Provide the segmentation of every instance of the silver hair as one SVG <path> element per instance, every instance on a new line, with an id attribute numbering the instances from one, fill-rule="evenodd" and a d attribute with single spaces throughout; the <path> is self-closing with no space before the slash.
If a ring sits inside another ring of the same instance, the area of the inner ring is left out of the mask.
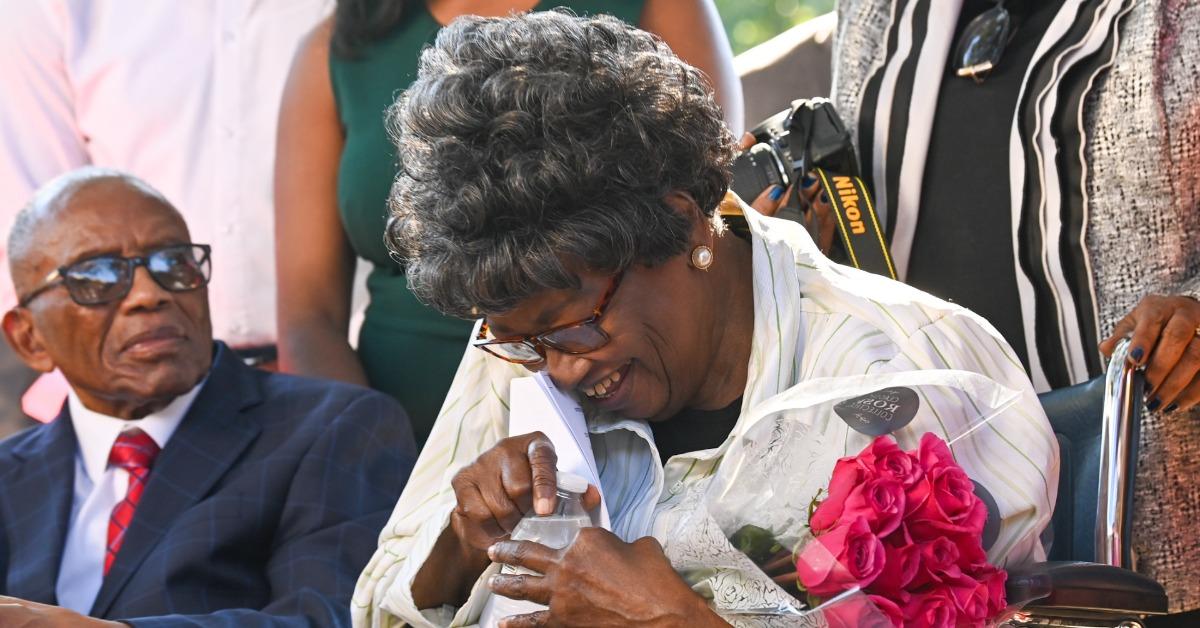
<path id="1" fill-rule="evenodd" d="M 35 191 L 28 203 L 19 211 L 9 232 L 7 242 L 10 272 L 15 284 L 19 265 L 34 250 L 38 230 L 45 221 L 54 219 L 67 207 L 76 194 L 90 186 L 101 182 L 116 180 L 143 194 L 160 202 L 173 211 L 177 211 L 163 195 L 141 179 L 119 170 L 94 166 L 85 166 L 62 174 L 45 183 Z"/>
<path id="2" fill-rule="evenodd" d="M 709 217 L 728 187 L 734 143 L 703 74 L 674 55 L 660 39 L 610 17 L 581 18 L 559 10 L 501 18 L 462 17 L 440 32 L 435 44 L 422 53 L 417 79 L 389 110 L 389 127 L 397 144 L 400 169 L 390 199 L 392 214 L 386 236 L 387 244 L 406 266 L 410 287 L 420 299 L 447 314 L 464 317 L 507 312 L 523 299 L 544 290 L 578 288 L 580 271 L 613 273 L 635 264 L 654 266 L 685 251 L 692 222 L 664 201 L 671 192 L 686 192 Z"/>

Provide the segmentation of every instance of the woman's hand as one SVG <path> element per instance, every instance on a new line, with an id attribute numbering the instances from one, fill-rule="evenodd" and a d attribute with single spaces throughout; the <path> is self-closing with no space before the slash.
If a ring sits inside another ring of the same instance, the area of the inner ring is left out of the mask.
<path id="1" fill-rule="evenodd" d="M 464 545 L 479 551 L 485 551 L 495 543 L 508 537 L 525 514 L 531 510 L 540 515 L 552 514 L 556 504 L 556 454 L 550 441 L 541 431 L 503 439 L 454 476 L 451 482 L 458 503 L 451 517 L 451 528 Z M 583 497 L 583 505 L 590 510 L 600 505 L 600 495 L 596 488 L 590 486 Z"/>
<path id="2" fill-rule="evenodd" d="M 803 212 L 803 224 L 822 252 L 827 255 L 831 249 L 835 233 L 835 225 L 831 204 L 826 194 L 821 190 L 816 178 L 810 174 L 796 183 L 801 186 L 799 197 L 807 210 Z M 791 187 L 786 190 L 778 186 L 770 186 L 749 204 L 759 213 L 768 216 L 774 216 L 786 203 L 792 193 Z M 746 151 L 757 142 L 752 134 L 744 133 L 739 142 L 739 150 Z"/>
<path id="3" fill-rule="evenodd" d="M 444 604 L 461 605 L 468 597 L 475 582 L 490 562 L 486 550 L 498 541 L 507 539 L 523 516 L 532 509 L 541 515 L 552 514 L 556 501 L 556 455 L 552 444 L 544 434 L 536 432 L 502 440 L 456 474 L 451 482 L 456 498 L 456 506 L 450 517 L 450 526 L 442 533 L 413 582 L 412 589 L 414 603 L 421 609 L 438 607 Z M 600 495 L 596 488 L 590 486 L 582 498 L 585 508 L 592 509 L 600 505 Z"/>
<path id="4" fill-rule="evenodd" d="M 605 627 L 646 626 L 699 628 L 705 626 L 727 626 L 675 572 L 657 541 L 649 537 L 630 543 L 623 542 L 610 532 L 599 528 L 585 528 L 569 548 L 559 551 L 533 542 L 507 541 L 498 543 L 489 550 L 489 556 L 494 562 L 523 567 L 545 575 L 496 575 L 488 582 L 492 591 L 509 598 L 527 600 L 547 605 L 550 610 L 508 618 L 500 623 L 503 628 L 519 628 L 541 626 L 576 626 Z"/>
<path id="5" fill-rule="evenodd" d="M 1111 356 L 1119 339 L 1132 334 L 1129 357 L 1130 361 L 1140 366 L 1146 366 L 1146 379 L 1149 386 L 1147 410 L 1153 411 L 1163 406 L 1167 412 L 1194 407 L 1200 400 L 1200 383 L 1197 379 L 1200 366 L 1200 302 L 1188 297 L 1180 296 L 1148 295 L 1126 316 L 1115 327 L 1111 335 L 1098 346 L 1105 356 Z"/>

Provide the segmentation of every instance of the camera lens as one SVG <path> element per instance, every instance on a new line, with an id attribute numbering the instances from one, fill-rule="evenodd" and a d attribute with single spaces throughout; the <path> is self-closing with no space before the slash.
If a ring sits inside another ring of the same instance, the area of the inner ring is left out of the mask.
<path id="1" fill-rule="evenodd" d="M 783 159 L 776 148 L 767 143 L 758 143 L 736 158 L 732 167 L 732 189 L 743 201 L 750 203 L 765 190 L 774 185 L 786 188 L 790 183 L 789 171 L 785 166 Z"/>

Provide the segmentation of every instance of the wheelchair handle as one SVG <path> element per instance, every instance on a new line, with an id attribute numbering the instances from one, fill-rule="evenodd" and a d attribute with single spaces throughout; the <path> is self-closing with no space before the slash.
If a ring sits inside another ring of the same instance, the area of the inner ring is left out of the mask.
<path id="1" fill-rule="evenodd" d="M 1106 374 L 1099 472 L 1098 504 L 1095 560 L 1099 563 L 1129 569 L 1134 568 L 1129 536 L 1134 478 L 1137 460 L 1140 418 L 1143 401 L 1144 377 L 1143 369 L 1132 364 L 1128 359 L 1130 339 L 1123 339 L 1118 344 L 1110 360 Z"/>

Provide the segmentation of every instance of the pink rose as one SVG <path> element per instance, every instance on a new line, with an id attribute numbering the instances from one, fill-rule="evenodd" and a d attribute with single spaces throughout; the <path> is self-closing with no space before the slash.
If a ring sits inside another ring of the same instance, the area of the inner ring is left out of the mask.
<path id="1" fill-rule="evenodd" d="M 919 557 L 919 568 L 917 574 L 912 581 L 910 588 L 915 588 L 931 582 L 939 584 L 948 579 L 957 577 L 962 574 L 959 564 L 960 555 L 956 544 L 947 537 L 943 536 L 917 545 L 917 553 Z"/>
<path id="2" fill-rule="evenodd" d="M 954 457 L 946 442 L 932 432 L 927 432 L 922 437 L 916 455 L 919 462 L 926 472 L 946 466 L 959 467 Z"/>
<path id="3" fill-rule="evenodd" d="M 845 501 L 842 517 L 849 519 L 859 516 L 866 518 L 873 532 L 880 538 L 890 534 L 898 527 L 905 512 L 905 492 L 900 483 L 893 479 L 878 477 L 860 484 L 853 489 Z"/>
<path id="4" fill-rule="evenodd" d="M 987 584 L 961 572 L 955 577 L 946 579 L 946 586 L 958 612 L 960 624 L 982 625 L 989 616 L 989 589 Z"/>
<path id="5" fill-rule="evenodd" d="M 867 521 L 861 516 L 833 528 L 808 543 L 797 559 L 797 572 L 799 580 L 808 592 L 817 597 L 828 598 L 854 587 L 864 588 L 872 583 L 882 571 L 885 559 L 885 553 L 881 542 L 871 531 Z"/>
<path id="6" fill-rule="evenodd" d="M 836 462 L 829 485 L 829 494 L 817 507 L 810 518 L 809 525 L 814 534 L 818 534 L 836 526 L 842 516 L 846 500 L 854 488 L 866 480 L 867 472 L 854 458 L 841 458 Z"/>
<path id="7" fill-rule="evenodd" d="M 907 589 L 918 572 L 920 565 L 920 547 L 913 543 L 903 525 L 883 541 L 885 560 L 885 566 L 878 578 L 871 585 L 870 592 L 877 593 L 896 599 Z"/>
<path id="8" fill-rule="evenodd" d="M 909 516 L 910 532 L 919 541 L 947 534 L 966 534 L 980 539 L 987 516 L 986 505 L 975 495 L 973 483 L 961 468 L 953 465 L 940 467 L 927 471 L 926 477 L 930 486 L 930 494 L 921 506 Z"/>
<path id="9" fill-rule="evenodd" d="M 1007 577 L 1006 571 L 995 567 L 989 564 L 982 564 L 970 570 L 970 576 L 976 580 L 985 583 L 987 591 L 987 618 L 994 618 L 1007 608 L 1006 591 L 1005 585 Z"/>
<path id="10" fill-rule="evenodd" d="M 930 592 L 914 595 L 909 600 L 903 607 L 903 612 L 906 625 L 917 626 L 924 628 L 954 628 L 958 623 L 958 614 L 952 598 L 945 589 L 936 589 Z"/>
<path id="11" fill-rule="evenodd" d="M 959 533 L 957 534 L 948 534 L 947 538 L 956 544 L 959 556 L 958 563 L 966 572 L 978 565 L 987 565 L 987 555 L 983 548 L 981 535 Z"/>
<path id="12" fill-rule="evenodd" d="M 891 437 L 885 435 L 878 437 L 866 448 L 858 456 L 860 463 L 864 466 L 874 470 L 877 475 L 898 481 L 905 489 L 909 489 L 923 476 L 924 470 L 915 457 L 907 452 L 903 451 Z"/>
<path id="13" fill-rule="evenodd" d="M 899 606 L 889 599 L 875 595 L 855 595 L 847 599 L 833 604 L 822 610 L 822 616 L 831 628 L 889 628 L 903 626 L 903 614 Z"/>
<path id="14" fill-rule="evenodd" d="M 906 489 L 906 517 L 921 509 L 932 492 L 932 486 L 929 477 L 922 472 L 922 476 Z"/>
<path id="15" fill-rule="evenodd" d="M 880 613 L 887 616 L 893 626 L 898 627 L 903 626 L 903 614 L 902 610 L 898 604 L 890 599 L 876 595 L 869 595 L 868 598 L 876 607 Z M 899 599 L 907 601 L 907 594 L 901 593 Z"/>

